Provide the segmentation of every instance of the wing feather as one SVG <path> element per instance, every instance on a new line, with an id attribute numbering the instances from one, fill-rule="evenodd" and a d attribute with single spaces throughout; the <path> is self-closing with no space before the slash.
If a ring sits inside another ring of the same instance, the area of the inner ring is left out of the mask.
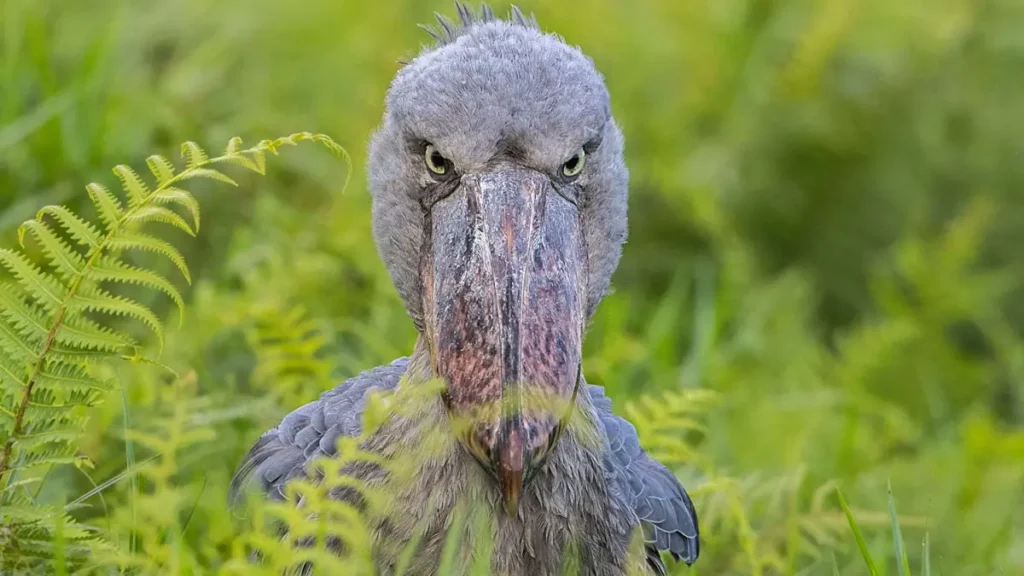
<path id="1" fill-rule="evenodd" d="M 252 447 L 239 466 L 232 480 L 229 499 L 236 504 L 246 491 L 254 489 L 274 500 L 285 500 L 284 487 L 291 479 L 304 475 L 311 461 L 320 456 L 336 454 L 336 440 L 342 436 L 358 436 L 361 432 L 362 416 L 367 398 L 373 391 L 394 389 L 405 372 L 408 359 L 402 358 L 387 365 L 363 372 L 321 395 L 319 399 L 301 407 L 286 416 L 278 426 L 263 434 Z"/>
<path id="2" fill-rule="evenodd" d="M 605 467 L 608 473 L 620 479 L 634 512 L 643 526 L 648 549 L 648 563 L 660 574 L 667 573 L 658 551 L 667 551 L 676 559 L 692 565 L 699 553 L 699 537 L 697 515 L 691 500 L 677 478 L 661 463 L 653 459 L 641 448 L 635 427 L 629 422 L 613 413 L 610 399 L 605 395 L 603 387 L 588 385 L 591 399 L 608 439 L 609 449 L 605 456 Z"/>

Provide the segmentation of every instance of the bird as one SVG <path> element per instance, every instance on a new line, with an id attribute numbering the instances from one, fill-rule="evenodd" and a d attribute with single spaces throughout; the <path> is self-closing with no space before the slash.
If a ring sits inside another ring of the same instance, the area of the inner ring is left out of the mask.
<path id="1" fill-rule="evenodd" d="M 404 461 L 408 472 L 393 493 L 389 511 L 373 523 L 373 558 L 381 574 L 394 572 L 401 547 L 421 536 L 405 574 L 436 574 L 450 517 L 463 496 L 473 495 L 473 510 L 491 518 L 489 570 L 498 575 L 557 575 L 571 552 L 581 575 L 667 574 L 665 555 L 691 565 L 699 555 L 698 519 L 692 500 L 675 475 L 641 448 L 635 426 L 616 414 L 603 387 L 588 383 L 582 371 L 582 345 L 588 323 L 607 292 L 627 237 L 628 170 L 624 158 L 624 136 L 612 115 L 608 88 L 592 59 L 559 36 L 542 31 L 535 18 L 513 7 L 508 17 L 498 17 L 485 3 L 478 11 L 460 2 L 457 21 L 438 15 L 436 27 L 425 27 L 435 41 L 399 68 L 387 91 L 383 117 L 369 143 L 367 167 L 375 245 L 418 335 L 411 355 L 358 374 L 293 412 L 259 438 L 238 467 L 231 486 L 232 499 L 252 489 L 270 501 L 287 501 L 286 484 L 296 478 L 316 478 L 311 462 L 337 456 L 338 438 L 359 438 L 369 400 L 374 394 L 412 392 L 416 410 L 387 418 L 360 446 L 385 461 Z M 368 485 L 384 486 L 388 475 L 379 464 L 347 464 L 344 473 Z M 359 501 L 350 489 L 331 491 L 336 498 Z"/>

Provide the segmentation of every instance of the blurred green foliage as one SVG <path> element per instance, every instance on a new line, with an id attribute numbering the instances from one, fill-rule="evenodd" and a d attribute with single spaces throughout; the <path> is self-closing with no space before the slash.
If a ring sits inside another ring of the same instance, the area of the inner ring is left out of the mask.
<path id="1" fill-rule="evenodd" d="M 695 496 L 705 542 L 699 563 L 684 574 L 863 574 L 865 568 L 833 489 L 842 486 L 881 574 L 897 574 L 886 488 L 891 480 L 913 574 L 922 572 L 921 542 L 928 533 L 932 568 L 940 574 L 1024 574 L 1024 149 L 1024 4 L 1018 0 L 591 0 L 521 3 L 545 27 L 586 51 L 606 76 L 632 168 L 631 236 L 613 287 L 590 327 L 584 360 L 588 380 L 606 385 L 619 410 L 637 424 L 645 444 L 676 471 Z M 63 203 L 89 213 L 83 183 L 110 180 L 108 168 L 123 161 L 141 169 L 146 154 L 171 151 L 184 139 L 214 145 L 238 134 L 249 140 L 306 129 L 330 134 L 355 157 L 351 175 L 327 155 L 285 153 L 262 181 L 239 174 L 239 189 L 195 188 L 203 208 L 203 233 L 195 240 L 168 235 L 194 269 L 186 320 L 168 334 L 160 360 L 182 374 L 176 378 L 150 366 L 126 365 L 116 375 L 123 388 L 94 413 L 80 447 L 95 469 L 52 469 L 38 499 L 71 502 L 110 478 L 117 482 L 90 495 L 74 516 L 113 535 L 116 546 L 144 573 L 196 573 L 231 569 L 236 529 L 224 503 L 229 476 L 251 442 L 285 413 L 356 372 L 408 353 L 415 335 L 373 246 L 364 176 L 365 142 L 381 115 L 384 92 L 399 63 L 430 39 L 414 25 L 455 9 L 446 1 L 230 0 L 125 1 L 5 0 L 0 8 L 0 245 L 16 242 L 15 227 L 44 204 Z M 140 431 L 179 443 L 155 447 Z M 156 297 L 146 303 L 169 314 L 169 304 Z"/>

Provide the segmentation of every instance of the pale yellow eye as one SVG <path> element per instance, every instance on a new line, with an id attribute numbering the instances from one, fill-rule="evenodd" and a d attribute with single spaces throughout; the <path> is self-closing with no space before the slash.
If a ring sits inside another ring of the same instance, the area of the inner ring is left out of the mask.
<path id="1" fill-rule="evenodd" d="M 425 163 L 428 169 L 433 173 L 437 175 L 444 175 L 450 170 L 450 162 L 432 145 L 427 145 L 425 151 Z"/>
<path id="2" fill-rule="evenodd" d="M 563 164 L 562 169 L 563 175 L 571 178 L 579 175 L 582 171 L 585 165 L 586 155 L 585 151 L 581 148 L 576 154 Z"/>

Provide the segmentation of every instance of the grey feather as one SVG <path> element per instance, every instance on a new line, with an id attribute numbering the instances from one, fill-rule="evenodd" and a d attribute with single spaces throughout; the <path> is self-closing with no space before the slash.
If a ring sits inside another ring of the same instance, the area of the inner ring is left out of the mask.
<path id="1" fill-rule="evenodd" d="M 376 390 L 392 390 L 397 386 L 408 366 L 408 359 L 402 358 L 391 363 L 362 373 L 286 416 L 280 425 L 261 436 L 240 465 L 232 482 L 231 493 L 234 501 L 252 484 L 273 500 L 284 501 L 286 482 L 306 474 L 310 462 L 316 457 L 336 454 L 335 440 L 340 436 L 354 437 L 360 435 L 362 417 L 368 395 Z M 696 513 L 689 497 L 677 479 L 660 463 L 650 458 L 640 447 L 635 427 L 612 411 L 611 401 L 600 386 L 587 385 L 586 389 L 605 436 L 607 448 L 603 456 L 604 472 L 609 483 L 621 486 L 625 498 L 644 530 L 650 567 L 660 574 L 666 573 L 658 551 L 669 552 L 675 559 L 691 563 L 698 557 L 699 547 Z"/>
<path id="2" fill-rule="evenodd" d="M 230 499 L 236 504 L 247 490 L 255 489 L 278 501 L 284 500 L 284 486 L 289 480 L 304 475 L 310 463 L 317 457 L 336 455 L 336 441 L 340 436 L 356 437 L 361 433 L 363 412 L 368 395 L 377 390 L 390 390 L 396 387 L 408 364 L 408 358 L 401 358 L 388 365 L 363 372 L 322 395 L 319 399 L 303 406 L 286 416 L 278 426 L 263 434 L 245 457 L 235 473 L 230 489 Z"/>
<path id="3" fill-rule="evenodd" d="M 640 521 L 644 523 L 649 552 L 649 559 L 660 573 L 666 573 L 657 551 L 667 551 L 676 559 L 692 565 L 699 553 L 699 538 L 696 511 L 687 493 L 678 480 L 665 466 L 651 458 L 640 446 L 636 430 L 632 424 L 612 412 L 611 400 L 605 395 L 602 387 L 590 385 L 588 390 L 609 442 L 609 449 L 604 458 L 606 472 L 622 479 L 627 487 L 627 494 L 633 509 Z"/>

